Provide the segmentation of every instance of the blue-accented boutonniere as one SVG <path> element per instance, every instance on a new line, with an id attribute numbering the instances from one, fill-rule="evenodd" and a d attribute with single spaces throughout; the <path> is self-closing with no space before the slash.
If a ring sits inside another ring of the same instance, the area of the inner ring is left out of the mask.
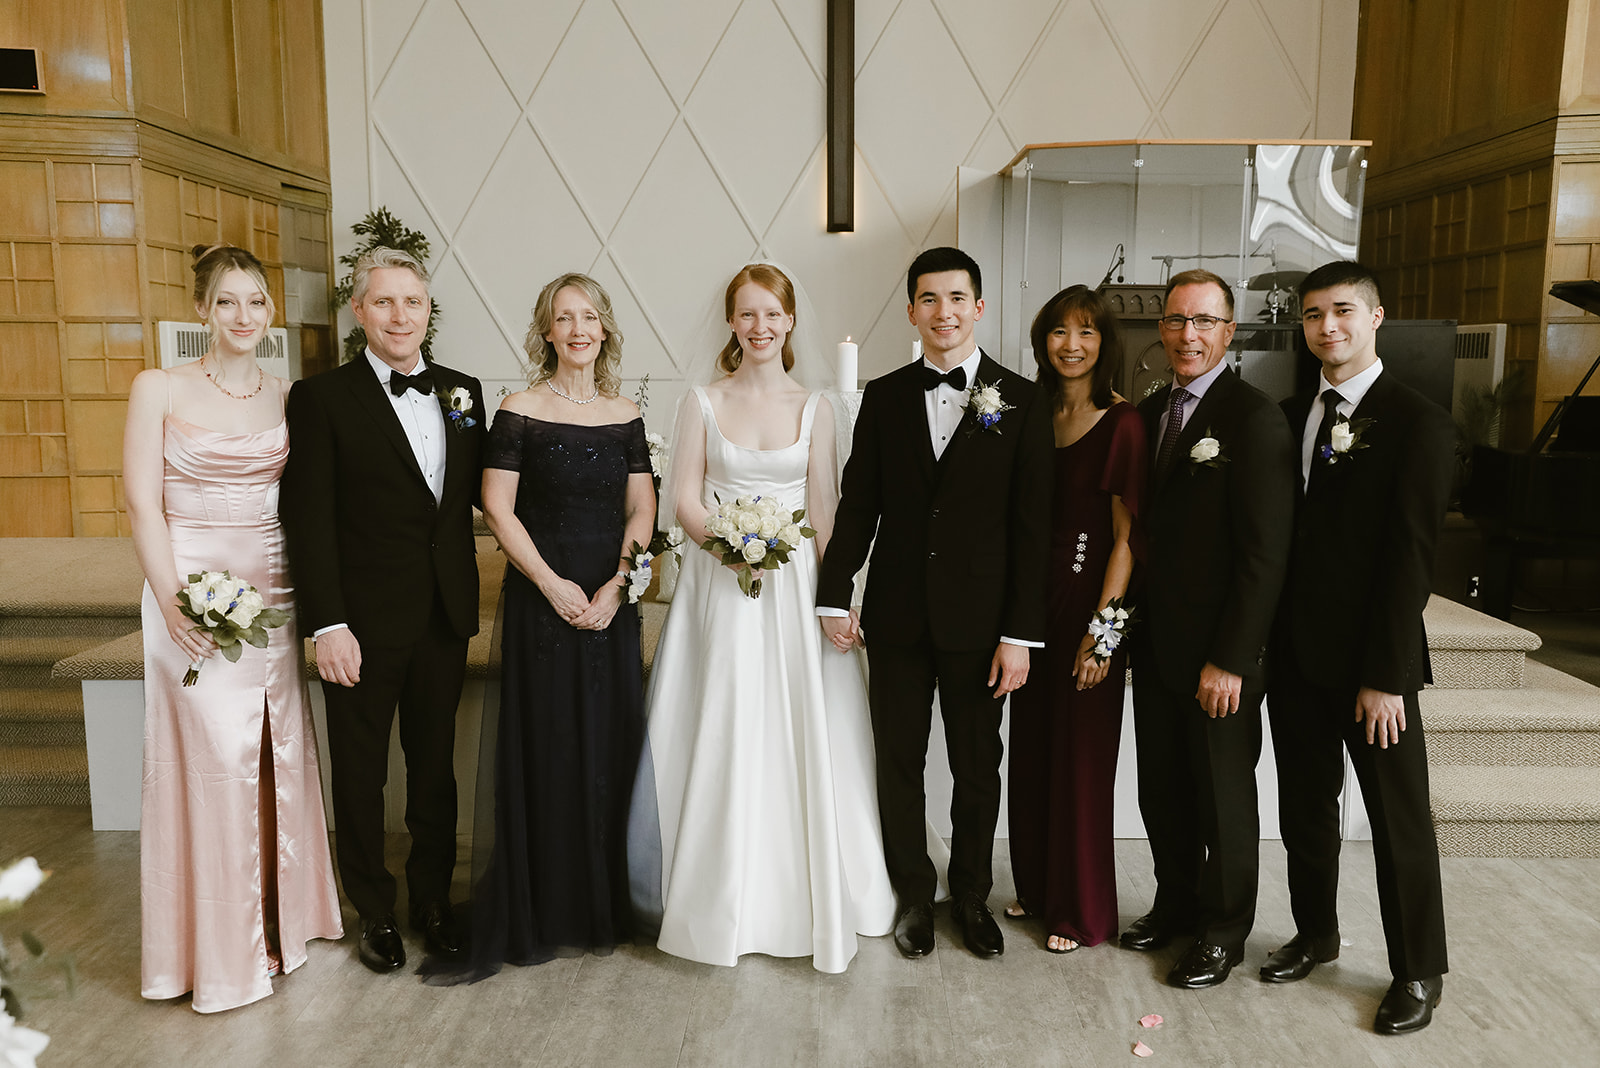
<path id="1" fill-rule="evenodd" d="M 992 384 L 986 385 L 975 379 L 973 385 L 967 390 L 964 406 L 973 415 L 975 422 L 968 428 L 969 433 L 977 429 L 995 432 L 1004 413 L 1013 409 L 1013 406 L 1003 401 L 998 386 Z"/>
<path id="2" fill-rule="evenodd" d="M 1232 460 L 1225 453 L 1222 443 L 1212 435 L 1209 427 L 1204 434 L 1192 447 L 1189 454 L 1191 476 L 1197 467 L 1202 466 L 1216 468 Z"/>
<path id="3" fill-rule="evenodd" d="M 476 420 L 469 416 L 474 406 L 470 392 L 461 386 L 448 389 L 437 389 L 435 393 L 449 422 L 459 431 L 471 428 L 476 425 Z"/>
<path id="4" fill-rule="evenodd" d="M 1374 422 L 1374 418 L 1349 419 L 1341 416 L 1331 429 L 1331 442 L 1320 446 L 1319 458 L 1330 465 L 1336 464 L 1342 459 L 1348 458 L 1352 452 L 1369 447 L 1361 438 Z"/>

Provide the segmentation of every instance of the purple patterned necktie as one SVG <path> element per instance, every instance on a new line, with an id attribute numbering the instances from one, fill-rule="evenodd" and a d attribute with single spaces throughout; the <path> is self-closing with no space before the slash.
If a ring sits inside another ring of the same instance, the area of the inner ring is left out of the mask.
<path id="1" fill-rule="evenodd" d="M 1180 387 L 1173 387 L 1171 394 L 1166 427 L 1159 447 L 1157 461 L 1157 472 L 1164 472 L 1171 463 L 1183 425 L 1183 406 L 1192 395 L 1186 390 Z"/>

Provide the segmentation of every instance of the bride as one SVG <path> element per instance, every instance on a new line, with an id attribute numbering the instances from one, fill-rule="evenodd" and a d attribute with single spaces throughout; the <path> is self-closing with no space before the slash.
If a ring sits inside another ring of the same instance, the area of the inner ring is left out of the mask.
<path id="1" fill-rule="evenodd" d="M 811 958 L 818 971 L 841 973 L 856 953 L 856 934 L 883 935 L 892 927 L 895 902 L 885 869 L 874 782 L 873 749 L 861 661 L 848 647 L 825 646 L 814 615 L 817 562 L 826 551 L 838 494 L 834 412 L 827 399 L 793 379 L 796 292 L 788 276 L 770 264 L 746 265 L 727 285 L 723 302 L 730 334 L 717 360 L 718 379 L 688 392 L 679 411 L 662 505 L 664 528 L 675 518 L 687 534 L 682 571 L 657 652 L 647 697 L 648 737 L 635 792 L 631 859 L 635 905 L 643 924 L 659 921 L 659 949 L 677 956 L 730 967 L 744 953 Z M 758 600 L 742 594 L 736 568 L 697 547 L 719 500 L 758 495 L 775 495 L 787 511 L 803 507 L 815 534 L 778 571 L 765 573 Z"/>

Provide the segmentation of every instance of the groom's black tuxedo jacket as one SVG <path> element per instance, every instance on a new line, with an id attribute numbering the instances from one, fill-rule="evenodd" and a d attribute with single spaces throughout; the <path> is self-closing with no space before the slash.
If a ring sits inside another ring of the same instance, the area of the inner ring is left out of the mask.
<path id="1" fill-rule="evenodd" d="M 1448 503 L 1454 460 L 1455 429 L 1447 412 L 1386 371 L 1375 380 L 1350 418 L 1372 420 L 1359 437 L 1365 448 L 1354 450 L 1330 466 L 1314 458 L 1311 482 L 1298 496 L 1292 555 L 1276 629 L 1275 655 L 1290 657 L 1303 678 L 1323 687 L 1369 687 L 1395 695 L 1419 691 L 1430 675 L 1422 615 L 1431 590 L 1434 548 Z M 1315 397 L 1307 395 L 1288 399 L 1282 406 L 1295 441 L 1301 441 Z"/>
<path id="2" fill-rule="evenodd" d="M 1053 462 L 1052 429 L 1046 398 L 1034 384 L 984 355 L 975 381 L 998 386 L 1004 402 L 1013 406 L 992 429 L 982 429 L 969 411 L 939 459 L 934 458 L 926 412 L 921 360 L 869 382 L 865 390 L 842 483 L 842 495 L 819 578 L 818 605 L 849 608 L 853 578 L 871 552 L 871 569 L 861 617 L 868 640 L 906 646 L 927 638 L 940 650 L 970 651 L 994 647 L 1001 636 L 1030 641 L 1044 640 Z"/>
<path id="3" fill-rule="evenodd" d="M 1143 519 L 1148 542 L 1143 590 L 1144 620 L 1134 629 L 1136 670 L 1155 670 L 1167 688 L 1179 694 L 1192 694 L 1207 661 L 1262 688 L 1266 648 L 1286 566 L 1293 513 L 1293 461 L 1291 443 L 1281 415 L 1271 399 L 1225 368 L 1199 401 L 1182 428 L 1173 459 L 1166 471 L 1152 473 Z M 1139 404 L 1149 437 L 1151 458 L 1158 456 L 1161 418 L 1169 403 L 1170 386 Z M 1211 467 L 1193 462 L 1190 450 L 1207 435 L 1221 443 L 1221 459 Z"/>
<path id="4" fill-rule="evenodd" d="M 463 639 L 478 632 L 478 580 L 471 508 L 481 495 L 481 469 L 487 417 L 478 379 L 430 362 L 437 389 L 467 388 L 471 396 L 473 427 L 463 429 L 445 419 L 446 468 L 441 501 L 435 501 L 383 386 L 363 356 L 333 370 L 293 384 L 286 407 L 291 449 L 282 481 L 281 514 L 305 633 L 344 621 L 359 641 L 393 647 L 411 644 L 423 634 L 437 595 L 453 631 Z"/>

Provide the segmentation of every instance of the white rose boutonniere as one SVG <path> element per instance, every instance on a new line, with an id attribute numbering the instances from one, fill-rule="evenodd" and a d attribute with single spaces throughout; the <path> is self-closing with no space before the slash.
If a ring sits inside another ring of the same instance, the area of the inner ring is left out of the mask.
<path id="1" fill-rule="evenodd" d="M 462 387 L 455 387 L 448 390 L 438 389 L 435 394 L 440 402 L 448 421 L 453 425 L 458 432 L 475 426 L 477 421 L 469 416 L 474 406 L 469 390 Z"/>
<path id="2" fill-rule="evenodd" d="M 1005 403 L 997 386 L 992 384 L 986 385 L 975 379 L 973 385 L 968 389 L 964 406 L 975 417 L 975 424 L 968 430 L 979 429 L 987 431 L 995 431 L 1004 413 L 1013 409 L 1012 405 Z"/>
<path id="3" fill-rule="evenodd" d="M 1350 453 L 1369 447 L 1362 440 L 1364 433 L 1375 422 L 1371 417 L 1353 420 L 1341 417 L 1331 429 L 1331 438 L 1330 443 L 1322 445 L 1319 450 L 1319 458 L 1330 465 L 1336 464 L 1342 459 L 1348 458 Z"/>
<path id="4" fill-rule="evenodd" d="M 1216 468 L 1230 461 L 1221 442 L 1213 435 L 1208 427 L 1203 436 L 1191 448 L 1189 456 L 1191 462 L 1190 473 L 1200 466 Z"/>

